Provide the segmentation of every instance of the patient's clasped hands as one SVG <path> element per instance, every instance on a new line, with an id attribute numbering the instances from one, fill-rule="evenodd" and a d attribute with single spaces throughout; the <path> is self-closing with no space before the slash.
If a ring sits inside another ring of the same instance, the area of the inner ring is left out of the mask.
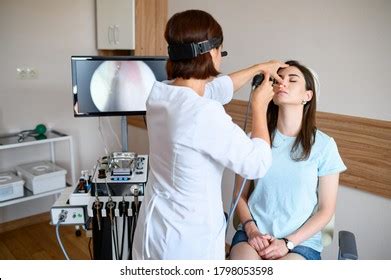
<path id="1" fill-rule="evenodd" d="M 284 240 L 282 239 L 278 239 L 268 234 L 263 234 L 256 229 L 249 231 L 248 236 L 248 242 L 257 252 L 260 257 L 267 260 L 272 259 L 278 259 L 287 255 L 289 251 Z"/>

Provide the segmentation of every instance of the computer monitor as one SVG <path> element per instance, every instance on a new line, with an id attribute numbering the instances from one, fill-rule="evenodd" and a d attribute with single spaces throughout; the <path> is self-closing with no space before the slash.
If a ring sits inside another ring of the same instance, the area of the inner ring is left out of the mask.
<path id="1" fill-rule="evenodd" d="M 75 117 L 96 116 L 146 115 L 146 100 L 155 81 L 162 81 L 167 79 L 166 70 L 166 65 L 167 57 L 148 57 L 126 56 L 71 56 L 71 62 L 72 76 L 73 108 Z"/>

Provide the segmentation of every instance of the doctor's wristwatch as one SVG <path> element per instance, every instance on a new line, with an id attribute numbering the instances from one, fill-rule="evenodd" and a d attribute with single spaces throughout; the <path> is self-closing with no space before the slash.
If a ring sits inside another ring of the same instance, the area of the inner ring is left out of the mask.
<path id="1" fill-rule="evenodd" d="M 282 238 L 283 241 L 284 239 L 287 248 L 289 253 L 290 252 L 294 249 L 295 246 L 294 243 L 286 238 Z"/>

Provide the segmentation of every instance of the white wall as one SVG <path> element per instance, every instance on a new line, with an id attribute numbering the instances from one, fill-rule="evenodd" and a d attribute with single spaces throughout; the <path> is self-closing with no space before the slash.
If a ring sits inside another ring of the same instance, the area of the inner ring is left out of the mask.
<path id="1" fill-rule="evenodd" d="M 378 119 L 391 120 L 391 96 L 388 91 L 378 86 L 380 81 L 387 81 L 391 73 L 391 68 L 389 67 L 391 43 L 389 28 L 391 21 L 391 2 L 386 0 L 338 0 L 324 1 L 320 0 L 276 1 L 254 0 L 239 1 L 211 1 L 205 0 L 193 1 L 169 0 L 169 15 L 187 9 L 200 9 L 210 12 L 222 26 L 224 34 L 224 49 L 228 51 L 228 56 L 223 59 L 223 71 L 227 73 L 255 63 L 271 59 L 296 59 L 316 70 L 320 76 L 322 92 L 318 110 Z M 240 92 L 237 99 L 248 100 L 249 87 Z"/>
<path id="2" fill-rule="evenodd" d="M 228 57 L 223 59 L 223 72 L 227 73 L 254 63 L 271 59 L 296 59 L 316 70 L 321 79 L 321 91 L 319 110 L 330 112 L 386 120 L 391 121 L 391 95 L 386 82 L 391 75 L 390 59 L 391 39 L 389 28 L 391 24 L 391 1 L 367 0 L 322 1 L 318 0 L 278 1 L 247 0 L 245 5 L 242 1 L 217 1 L 203 0 L 195 1 L 169 0 L 169 17 L 176 12 L 188 9 L 201 9 L 209 12 L 221 23 L 224 33 L 224 49 L 228 51 Z M 353 231 L 356 235 L 361 259 L 391 259 L 391 200 L 342 186 L 339 193 L 335 227 L 336 231 L 344 229 Z M 226 172 L 223 179 L 225 205 L 229 204 L 232 192 L 233 173 Z M 335 259 L 337 255 L 337 242 L 335 238 L 333 244 L 324 250 L 324 259 Z M 249 86 L 238 92 L 237 99 L 248 100 L 249 94 Z M 232 241 L 228 235 L 227 242 Z"/>
<path id="3" fill-rule="evenodd" d="M 72 103 L 70 56 L 75 55 L 90 55 L 97 54 L 95 35 L 95 0 L 74 0 L 70 1 L 50 0 L 37 0 L 33 1 L 21 0 L 0 0 L 0 6 L 0 134 L 34 128 L 36 124 L 43 123 L 49 127 L 73 135 L 75 144 L 76 172 L 78 177 L 81 169 L 91 169 L 93 164 L 99 156 L 103 155 L 103 145 L 98 133 L 98 118 L 73 118 Z M 54 200 L 49 197 L 4 208 L 0 208 L 0 223 L 32 214 L 48 211 Z M 17 67 L 32 67 L 38 70 L 39 75 L 37 80 L 17 80 L 16 71 Z M 7 151 L 0 151 L 0 169 L 10 167 L 14 156 L 22 157 L 18 151 Z M 40 149 L 32 148 L 22 150 L 26 162 L 37 160 L 42 156 Z M 107 136 L 106 140 L 111 148 L 117 147 L 113 137 Z M 118 131 L 119 125 L 119 118 L 112 118 L 113 127 Z M 103 122 L 103 130 L 110 132 L 106 118 Z"/>

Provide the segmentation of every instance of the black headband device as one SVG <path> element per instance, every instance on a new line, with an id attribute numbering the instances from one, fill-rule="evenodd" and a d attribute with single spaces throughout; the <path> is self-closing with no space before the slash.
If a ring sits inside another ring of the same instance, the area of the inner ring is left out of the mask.
<path id="1" fill-rule="evenodd" d="M 211 50 L 220 46 L 222 42 L 222 38 L 211 38 L 211 39 L 203 41 L 196 43 L 171 44 L 168 45 L 168 52 L 170 60 L 175 61 L 191 59 L 208 52 Z M 222 57 L 227 56 L 227 51 L 221 52 Z"/>

